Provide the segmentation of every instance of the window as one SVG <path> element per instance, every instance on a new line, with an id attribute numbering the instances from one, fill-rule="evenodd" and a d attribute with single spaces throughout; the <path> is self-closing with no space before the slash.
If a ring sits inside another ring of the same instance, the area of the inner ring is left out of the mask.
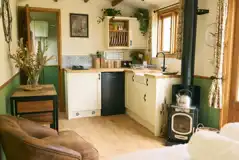
<path id="1" fill-rule="evenodd" d="M 158 52 L 159 52 L 163 51 L 167 53 L 167 56 L 174 56 L 176 51 L 177 36 L 178 18 L 178 14 L 179 16 L 178 9 L 174 9 L 166 12 L 165 11 L 160 13 L 159 11 L 158 16 L 159 14 L 158 21 Z"/>

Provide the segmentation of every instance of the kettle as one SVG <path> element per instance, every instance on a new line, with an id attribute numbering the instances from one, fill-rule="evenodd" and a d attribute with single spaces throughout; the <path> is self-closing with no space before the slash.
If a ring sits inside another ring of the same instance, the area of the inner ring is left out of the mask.
<path id="1" fill-rule="evenodd" d="M 177 103 L 177 105 L 181 107 L 188 108 L 192 107 L 191 106 L 192 92 L 190 90 L 186 89 L 183 89 L 179 91 L 177 95 L 176 93 Z"/>

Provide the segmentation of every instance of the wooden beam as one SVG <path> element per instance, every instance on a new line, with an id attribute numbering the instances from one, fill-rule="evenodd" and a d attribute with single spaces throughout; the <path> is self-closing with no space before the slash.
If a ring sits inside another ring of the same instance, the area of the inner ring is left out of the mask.
<path id="1" fill-rule="evenodd" d="M 86 3 L 90 0 L 84 0 L 85 4 Z"/>
<path id="2" fill-rule="evenodd" d="M 117 5 L 123 1 L 124 0 L 113 0 L 112 3 L 112 5 L 113 7 Z"/>

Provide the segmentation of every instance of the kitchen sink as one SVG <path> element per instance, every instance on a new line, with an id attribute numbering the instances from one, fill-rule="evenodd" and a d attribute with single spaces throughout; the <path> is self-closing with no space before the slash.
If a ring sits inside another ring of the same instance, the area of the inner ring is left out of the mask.
<path id="1" fill-rule="evenodd" d="M 169 72 L 165 71 L 167 72 L 162 72 L 163 75 L 176 75 L 180 72 L 176 71 L 178 72 Z"/>

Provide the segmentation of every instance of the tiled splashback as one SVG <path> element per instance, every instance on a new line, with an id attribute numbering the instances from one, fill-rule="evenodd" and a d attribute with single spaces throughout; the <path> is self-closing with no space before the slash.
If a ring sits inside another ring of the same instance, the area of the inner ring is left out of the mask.
<path id="1" fill-rule="evenodd" d="M 62 60 L 63 64 L 62 65 L 63 68 L 70 68 L 74 65 L 80 65 L 85 67 L 83 68 L 91 68 L 92 66 L 92 59 L 91 55 L 63 55 Z M 104 57 L 109 60 L 123 60 L 124 58 L 125 52 L 119 51 L 105 51 L 104 53 Z"/>
<path id="2" fill-rule="evenodd" d="M 62 65 L 63 68 L 70 68 L 74 65 L 81 65 L 85 67 L 85 68 L 89 68 L 92 67 L 92 57 L 89 55 L 63 55 L 62 60 L 63 64 Z"/>

